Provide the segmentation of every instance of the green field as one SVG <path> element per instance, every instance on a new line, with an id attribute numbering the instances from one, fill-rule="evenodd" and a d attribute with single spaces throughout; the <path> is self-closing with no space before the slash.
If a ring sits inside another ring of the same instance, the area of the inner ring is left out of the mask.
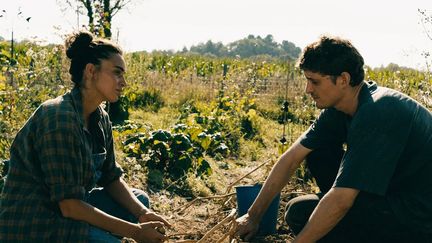
<path id="1" fill-rule="evenodd" d="M 251 183 L 262 181 L 277 158 L 311 123 L 319 112 L 314 106 L 311 99 L 304 93 L 304 80 L 300 72 L 294 68 L 294 62 L 286 62 L 275 59 L 248 59 L 214 58 L 201 56 L 157 53 L 127 53 L 126 57 L 128 85 L 120 101 L 117 112 L 113 118 L 117 158 L 125 172 L 124 178 L 134 186 L 149 191 L 156 210 L 164 212 L 173 210 L 192 198 L 224 194 L 228 185 L 261 163 L 268 160 L 269 164 L 240 183 Z M 30 43 L 22 43 L 17 46 L 15 59 L 10 58 L 8 43 L 0 41 L 0 159 L 9 158 L 9 148 L 16 133 L 36 108 L 45 100 L 62 94 L 72 87 L 68 74 L 68 64 L 60 46 L 40 46 Z M 432 105 L 431 95 L 432 79 L 430 73 L 394 66 L 379 69 L 366 68 L 366 77 L 388 87 L 404 92 L 431 109 Z M 301 192 L 315 190 L 313 181 L 304 169 L 300 168 L 285 192 Z M 216 207 L 219 201 L 207 210 L 219 212 L 233 206 L 233 202 Z M 289 110 L 281 109 L 285 103 Z"/>

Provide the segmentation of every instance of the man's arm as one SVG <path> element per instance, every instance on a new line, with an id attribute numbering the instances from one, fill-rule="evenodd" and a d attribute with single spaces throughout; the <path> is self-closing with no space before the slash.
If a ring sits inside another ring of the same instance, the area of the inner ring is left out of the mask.
<path id="1" fill-rule="evenodd" d="M 345 215 L 352 206 L 359 192 L 359 191 L 355 189 L 349 188 L 334 187 L 322 198 L 310 217 L 308 222 L 306 225 L 296 238 L 294 242 L 297 243 L 304 243 L 315 242 L 320 239 L 333 229 L 336 225 Z"/>
<path id="2" fill-rule="evenodd" d="M 252 238 L 258 228 L 259 222 L 272 200 L 282 189 L 288 182 L 291 176 L 311 150 L 301 145 L 299 139 L 280 157 L 280 158 L 273 168 L 265 182 L 259 194 L 249 210 L 247 214 L 237 219 L 238 225 L 236 232 L 236 235 L 244 236 L 247 241 Z"/>

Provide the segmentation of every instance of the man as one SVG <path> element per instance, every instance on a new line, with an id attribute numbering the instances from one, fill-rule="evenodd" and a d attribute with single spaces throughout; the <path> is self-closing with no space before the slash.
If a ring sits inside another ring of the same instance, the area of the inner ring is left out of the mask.
<path id="1" fill-rule="evenodd" d="M 432 242 L 432 115 L 429 110 L 402 93 L 382 87 L 378 87 L 376 83 L 364 81 L 363 59 L 357 50 L 349 41 L 338 38 L 323 36 L 316 42 L 306 47 L 299 60 L 299 65 L 307 80 L 306 91 L 314 99 L 317 107 L 323 110 L 315 122 L 281 157 L 272 170 L 256 200 L 245 215 L 237 219 L 236 234 L 248 240 L 257 232 L 259 221 L 273 198 L 288 182 L 290 177 L 304 159 L 322 192 L 318 195 L 308 195 L 295 198 L 288 203 L 285 219 L 296 235 L 295 242 Z"/>

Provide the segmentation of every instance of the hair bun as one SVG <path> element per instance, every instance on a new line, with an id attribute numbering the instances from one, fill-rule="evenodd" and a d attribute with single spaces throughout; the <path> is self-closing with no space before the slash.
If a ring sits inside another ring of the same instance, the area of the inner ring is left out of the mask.
<path id="1" fill-rule="evenodd" d="M 94 37 L 93 36 L 90 32 L 85 31 L 82 31 L 75 33 L 66 38 L 65 44 L 66 50 L 66 54 L 69 59 L 73 59 L 81 55 L 87 51 Z"/>

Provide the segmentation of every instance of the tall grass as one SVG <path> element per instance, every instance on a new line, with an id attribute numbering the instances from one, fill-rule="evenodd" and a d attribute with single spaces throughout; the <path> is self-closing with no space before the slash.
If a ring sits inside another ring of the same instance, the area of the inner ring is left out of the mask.
<path id="1" fill-rule="evenodd" d="M 278 155 L 279 140 L 285 135 L 289 146 L 309 126 L 319 112 L 314 106 L 312 101 L 304 92 L 305 82 L 300 72 L 294 69 L 294 63 L 272 62 L 255 62 L 251 60 L 207 58 L 199 56 L 190 56 L 138 53 L 130 53 L 125 56 L 127 67 L 127 86 L 125 93 L 129 101 L 129 119 L 145 124 L 150 129 L 167 129 L 178 122 L 185 106 L 192 103 L 201 110 L 211 109 L 224 96 L 235 99 L 232 104 L 240 106 L 247 102 L 254 105 L 250 107 L 255 111 L 248 122 L 252 122 L 255 136 L 249 138 L 237 132 L 239 127 L 232 127 L 236 132 L 239 145 L 236 162 L 244 164 Z M 58 46 L 41 47 L 30 43 L 25 43 L 18 46 L 20 50 L 16 65 L 10 65 L 10 57 L 0 55 L 1 68 L 0 73 L 0 160 L 10 157 L 8 151 L 13 138 L 18 130 L 39 104 L 45 100 L 62 94 L 71 87 L 68 72 L 68 63 Z M 399 90 L 413 97 L 430 109 L 432 108 L 431 95 L 432 80 L 430 73 L 409 69 L 401 69 L 395 70 L 366 68 L 366 79 L 376 80 L 378 84 Z M 121 150 L 123 136 L 119 133 L 115 133 L 119 160 L 124 163 L 130 173 L 135 173 L 130 164 L 131 160 L 125 157 Z M 284 100 L 288 101 L 289 107 L 285 127 L 281 122 L 282 112 L 281 108 Z M 1 43 L 0 50 L 8 48 L 7 43 Z M 11 83 L 12 74 L 14 78 Z"/>

